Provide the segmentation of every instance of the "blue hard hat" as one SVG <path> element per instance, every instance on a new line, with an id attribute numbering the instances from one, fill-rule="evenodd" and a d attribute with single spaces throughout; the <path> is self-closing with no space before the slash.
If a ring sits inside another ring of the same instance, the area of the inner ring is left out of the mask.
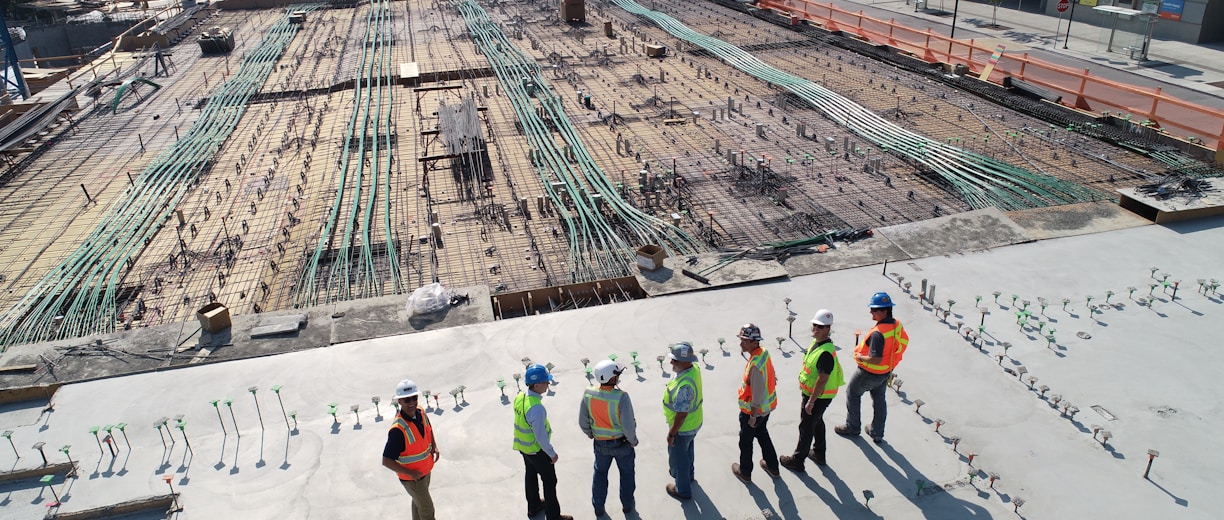
<path id="1" fill-rule="evenodd" d="M 886 292 L 881 291 L 873 294 L 870 301 L 869 308 L 890 308 L 895 307 L 891 298 Z"/>
<path id="2" fill-rule="evenodd" d="M 524 379 L 527 385 L 532 385 L 542 383 L 552 383 L 554 379 L 545 366 L 538 364 L 532 364 L 526 368 Z"/>

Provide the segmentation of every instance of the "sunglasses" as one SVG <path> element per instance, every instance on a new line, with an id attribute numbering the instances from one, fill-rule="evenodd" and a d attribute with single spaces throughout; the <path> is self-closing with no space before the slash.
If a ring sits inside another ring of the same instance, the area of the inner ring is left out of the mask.
<path id="1" fill-rule="evenodd" d="M 813 328 L 818 329 L 826 329 L 830 327 L 830 325 L 826 325 L 812 324 Z"/>

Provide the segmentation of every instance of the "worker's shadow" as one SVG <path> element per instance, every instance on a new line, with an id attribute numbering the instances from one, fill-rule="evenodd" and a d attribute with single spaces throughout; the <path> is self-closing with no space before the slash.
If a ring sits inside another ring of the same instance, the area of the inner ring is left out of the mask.
<path id="1" fill-rule="evenodd" d="M 721 514 L 710 498 L 699 485 L 694 480 L 692 488 L 692 500 L 682 502 L 682 508 L 686 519 L 697 519 L 724 518 Z"/>
<path id="2" fill-rule="evenodd" d="M 881 444 L 879 452 L 871 447 L 865 439 L 855 438 L 854 442 L 868 460 L 879 469 L 881 473 L 900 494 L 910 500 L 923 514 L 925 518 L 937 518 L 941 520 L 958 519 L 978 519 L 991 517 L 989 512 L 977 504 L 959 499 L 949 493 L 941 492 L 923 495 L 921 501 L 918 500 L 917 481 L 933 482 L 911 465 L 907 459 L 887 443 Z M 884 460 L 880 452 L 889 458 L 892 464 Z"/>

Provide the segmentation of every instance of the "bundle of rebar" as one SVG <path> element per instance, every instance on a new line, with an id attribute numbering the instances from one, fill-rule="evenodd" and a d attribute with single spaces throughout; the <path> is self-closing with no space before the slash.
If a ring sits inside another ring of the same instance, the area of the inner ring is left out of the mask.
<path id="1" fill-rule="evenodd" d="M 287 11 L 272 27 L 257 47 L 245 56 L 238 71 L 213 92 L 190 131 L 160 155 L 134 179 L 133 185 L 108 209 L 100 223 L 77 249 L 57 265 L 0 317 L 0 348 L 60 337 L 74 337 L 113 331 L 116 326 L 121 285 L 130 269 L 152 239 L 170 219 L 172 213 L 195 180 L 208 165 L 239 122 L 250 98 L 268 78 L 276 63 L 296 34 L 301 25 L 289 24 Z M 294 10 L 316 10 L 320 5 L 295 5 Z"/>
<path id="2" fill-rule="evenodd" d="M 915 162 L 939 175 L 973 208 L 996 207 L 1005 211 L 1097 200 L 1103 196 L 1083 186 L 1041 173 L 1031 172 L 1007 163 L 924 137 L 901 127 L 831 90 L 806 79 L 778 70 L 740 48 L 722 40 L 693 31 L 670 16 L 650 10 L 631 0 L 611 0 L 628 12 L 649 19 L 674 36 L 704 49 L 730 65 L 761 80 L 785 89 L 823 113 L 832 120 L 874 144 L 884 151 Z"/>
<path id="3" fill-rule="evenodd" d="M 492 22 L 485 10 L 471 0 L 463 0 L 457 4 L 469 31 L 483 55 L 487 58 L 509 99 L 526 135 L 536 167 L 548 196 L 557 210 L 569 240 L 570 282 L 590 281 L 629 275 L 634 261 L 634 245 L 657 244 L 673 256 L 702 252 L 706 248 L 701 242 L 675 226 L 642 212 L 623 199 L 614 184 L 596 164 L 563 110 L 561 101 L 548 85 L 536 60 L 525 54 Z"/>

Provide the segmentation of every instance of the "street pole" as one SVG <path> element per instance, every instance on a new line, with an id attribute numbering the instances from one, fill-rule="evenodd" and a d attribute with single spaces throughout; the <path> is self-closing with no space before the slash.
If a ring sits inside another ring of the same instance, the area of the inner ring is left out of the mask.
<path id="1" fill-rule="evenodd" d="M 958 9 L 959 7 L 959 0 L 955 0 L 954 5 L 953 21 L 952 22 L 950 38 L 954 38 L 956 26 Z"/>
<path id="2" fill-rule="evenodd" d="M 1069 36 L 1070 30 L 1073 20 L 1074 11 L 1078 1 L 1071 1 L 1071 7 L 1070 14 L 1068 17 L 1068 26 L 1064 40 L 1064 49 L 1068 49 L 1067 44 L 1069 40 Z"/>

